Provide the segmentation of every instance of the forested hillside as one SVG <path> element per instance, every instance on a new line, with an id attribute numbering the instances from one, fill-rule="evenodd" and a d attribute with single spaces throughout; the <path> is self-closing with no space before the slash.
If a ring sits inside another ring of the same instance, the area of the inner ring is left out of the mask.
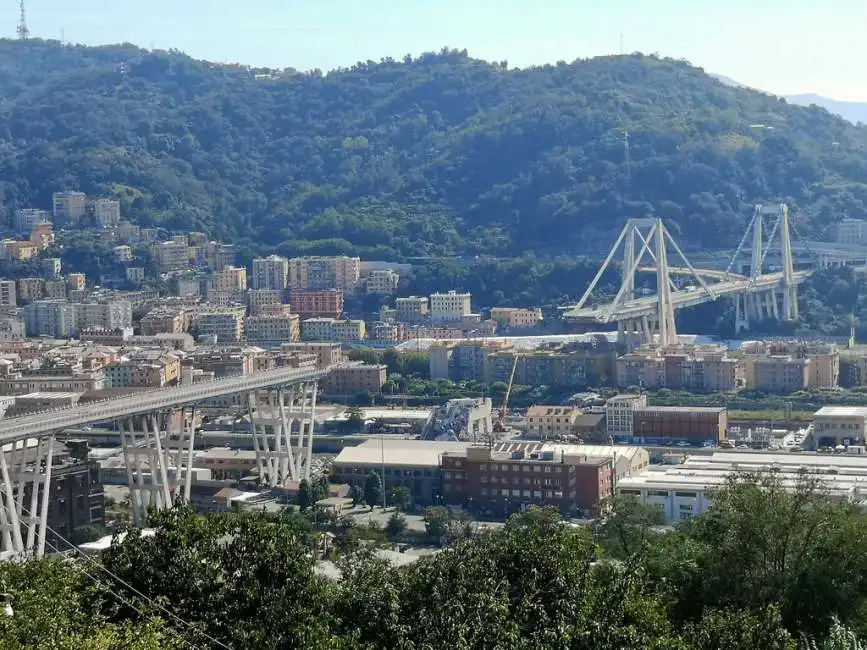
<path id="1" fill-rule="evenodd" d="M 800 231 L 817 235 L 842 216 L 867 216 L 867 132 L 819 109 L 796 107 L 761 93 L 726 86 L 684 62 L 637 55 L 586 60 L 522 70 L 471 59 L 465 52 L 450 50 L 397 61 L 367 62 L 330 73 L 256 70 L 197 61 L 175 52 L 150 53 L 130 46 L 91 48 L 39 41 L 0 41 L 0 197 L 7 215 L 18 205 L 49 206 L 52 191 L 66 188 L 122 197 L 127 215 L 140 223 L 199 230 L 261 250 L 351 252 L 371 257 L 394 257 L 491 254 L 510 257 L 532 249 L 537 255 L 592 252 L 608 246 L 626 217 L 656 214 L 677 223 L 690 246 L 710 248 L 734 244 L 755 201 L 784 200 L 792 203 Z M 629 138 L 628 166 L 623 131 Z"/>

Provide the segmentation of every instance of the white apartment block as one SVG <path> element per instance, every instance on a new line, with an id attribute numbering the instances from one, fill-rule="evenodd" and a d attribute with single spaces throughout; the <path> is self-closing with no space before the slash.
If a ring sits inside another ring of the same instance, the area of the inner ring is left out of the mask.
<path id="1" fill-rule="evenodd" d="M 841 244 L 861 246 L 867 244 L 867 221 L 847 218 L 837 224 L 835 231 L 836 242 Z"/>
<path id="2" fill-rule="evenodd" d="M 455 291 L 450 291 L 446 293 L 436 293 L 430 295 L 430 317 L 433 322 L 459 322 L 464 318 L 471 314 L 471 293 L 459 293 Z"/>
<path id="3" fill-rule="evenodd" d="M 286 258 L 276 255 L 272 255 L 265 258 L 254 259 L 252 265 L 252 288 L 259 290 L 265 289 L 272 290 L 284 290 L 288 288 L 289 272 L 289 262 Z"/>

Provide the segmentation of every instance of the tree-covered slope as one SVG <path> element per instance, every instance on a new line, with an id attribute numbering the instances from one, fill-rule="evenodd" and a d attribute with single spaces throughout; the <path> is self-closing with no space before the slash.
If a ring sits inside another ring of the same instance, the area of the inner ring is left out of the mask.
<path id="1" fill-rule="evenodd" d="M 753 202 L 784 199 L 794 206 L 799 229 L 816 235 L 841 216 L 867 216 L 867 132 L 819 109 L 796 107 L 761 93 L 726 86 L 684 62 L 642 56 L 608 57 L 521 70 L 469 58 L 465 52 L 449 51 L 398 61 L 368 62 L 330 73 L 256 70 L 197 61 L 178 53 L 150 53 L 128 46 L 85 48 L 38 41 L 0 41 L 0 177 L 6 214 L 19 205 L 49 205 L 52 191 L 67 188 L 122 197 L 127 215 L 141 223 L 204 230 L 215 236 L 284 251 L 356 252 L 370 256 L 400 256 L 596 252 L 608 245 L 627 217 L 657 214 L 679 225 L 688 244 L 710 248 L 735 244 Z M 627 168 L 623 131 L 629 134 L 629 164 Z"/>

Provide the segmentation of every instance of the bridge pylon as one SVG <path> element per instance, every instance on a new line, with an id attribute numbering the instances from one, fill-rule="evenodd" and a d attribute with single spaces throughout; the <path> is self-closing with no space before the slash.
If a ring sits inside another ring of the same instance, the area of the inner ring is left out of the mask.
<path id="1" fill-rule="evenodd" d="M 791 227 L 788 208 L 786 204 L 755 205 L 751 220 L 726 270 L 726 274 L 731 273 L 747 243 L 751 239 L 749 277 L 751 284 L 745 293 L 733 296 L 735 303 L 735 330 L 738 332 L 749 329 L 751 319 L 759 320 L 770 319 L 797 320 L 799 316 L 797 300 L 797 284 L 794 277 L 794 263 L 791 239 Z M 779 288 L 759 289 L 755 283 L 765 275 L 765 259 L 774 245 L 779 245 L 782 270 L 782 279 Z M 764 235 L 764 222 L 766 218 L 773 219 L 770 232 L 766 239 Z M 782 300 L 778 301 L 778 291 Z"/>
<path id="2" fill-rule="evenodd" d="M 622 245 L 623 257 L 620 287 L 613 301 L 602 309 L 598 322 L 618 322 L 619 337 L 627 337 L 634 332 L 643 343 L 656 343 L 662 346 L 672 345 L 677 342 L 677 336 L 671 292 L 676 290 L 668 260 L 670 246 L 700 287 L 711 296 L 715 297 L 712 291 L 690 263 L 660 218 L 630 219 L 624 227 L 611 250 L 574 310 L 582 309 L 595 290 L 604 273 L 609 269 Z M 635 279 L 640 267 L 647 270 L 647 263 L 656 274 L 657 286 L 656 312 L 653 317 L 634 317 L 619 314 L 619 309 L 625 301 L 631 301 L 634 297 L 636 283 Z"/>
<path id="3" fill-rule="evenodd" d="M 283 486 L 288 481 L 297 482 L 310 479 L 315 411 L 318 387 L 315 380 L 273 390 L 248 393 L 248 403 L 259 482 L 269 487 Z"/>

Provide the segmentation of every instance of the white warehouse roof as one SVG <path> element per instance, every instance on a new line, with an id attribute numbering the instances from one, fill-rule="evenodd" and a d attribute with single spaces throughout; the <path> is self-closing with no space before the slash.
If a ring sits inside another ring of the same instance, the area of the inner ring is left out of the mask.
<path id="1" fill-rule="evenodd" d="M 466 442 L 444 441 L 426 441 L 411 439 L 370 438 L 359 445 L 342 449 L 334 461 L 335 465 L 379 466 L 383 464 L 394 466 L 429 467 L 430 468 L 439 467 L 441 454 L 448 452 L 458 452 L 463 451 L 471 445 Z"/>

